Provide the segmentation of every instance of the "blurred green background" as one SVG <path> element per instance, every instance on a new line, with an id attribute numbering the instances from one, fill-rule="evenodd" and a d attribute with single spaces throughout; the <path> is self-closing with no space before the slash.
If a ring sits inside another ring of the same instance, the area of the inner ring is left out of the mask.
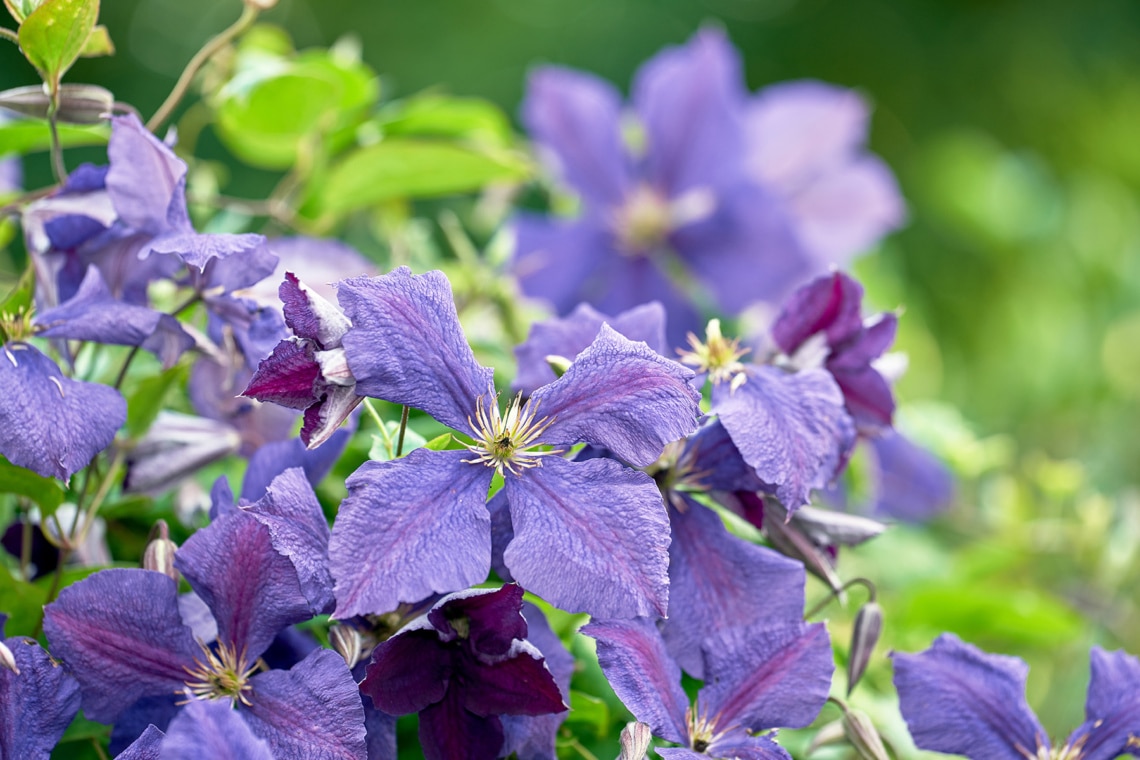
<path id="1" fill-rule="evenodd" d="M 381 74 L 385 98 L 402 97 L 430 87 L 491 99 L 515 117 L 529 67 L 551 61 L 593 71 L 626 88 L 636 67 L 663 46 L 683 41 L 704 22 L 723 25 L 742 52 L 750 87 L 808 76 L 860 89 L 875 105 L 870 145 L 895 169 L 909 204 L 909 225 L 856 265 L 877 308 L 905 307 L 898 346 L 910 355 L 910 370 L 900 386 L 908 429 L 951 461 L 963 482 L 955 509 L 932 529 L 904 527 L 851 554 L 843 575 L 863 572 L 884 586 L 888 647 L 923 649 L 941 630 L 954 630 L 983 646 L 1031 660 L 1030 699 L 1051 732 L 1062 736 L 1080 722 L 1090 642 L 1139 652 L 1140 495 L 1140 179 L 1140 3 L 1130 0 L 429 0 L 408 1 L 284 0 L 264 20 L 285 26 L 298 48 L 328 45 L 347 34 L 360 40 L 364 61 Z M 81 61 L 66 79 L 101 83 L 145 114 L 153 113 L 196 48 L 239 15 L 237 1 L 105 0 L 101 17 L 119 48 L 115 58 Z M 197 154 L 234 164 L 225 193 L 255 198 L 272 186 L 273 175 L 241 167 L 208 132 L 198 141 Z M 0 46 L 0 88 L 35 83 L 35 74 L 10 45 Z M 27 162 L 29 188 L 50 181 L 42 155 Z M 869 678 L 882 694 L 889 693 L 889 667 L 881 657 Z"/>

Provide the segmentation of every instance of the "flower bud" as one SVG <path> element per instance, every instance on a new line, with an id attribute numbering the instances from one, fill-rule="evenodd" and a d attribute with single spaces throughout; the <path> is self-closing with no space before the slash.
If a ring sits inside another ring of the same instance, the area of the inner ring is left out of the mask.
<path id="1" fill-rule="evenodd" d="M 865 671 L 881 633 L 882 627 L 882 608 L 874 601 L 869 601 L 861 607 L 855 618 L 847 666 L 847 675 L 848 683 L 847 692 L 849 696 Z"/>
<path id="2" fill-rule="evenodd" d="M 817 750 L 823 747 L 832 745 L 845 741 L 845 732 L 842 720 L 835 720 L 821 727 L 815 735 L 804 754 L 808 756 L 812 755 Z"/>
<path id="3" fill-rule="evenodd" d="M 59 90 L 59 107 L 56 113 L 56 119 L 61 122 L 77 124 L 97 124 L 103 122 L 112 110 L 114 103 L 114 95 L 103 87 L 86 84 L 62 84 Z M 41 85 L 31 85 L 11 89 L 0 92 L 0 106 L 22 114 L 38 118 L 48 118 L 51 102 L 50 96 Z"/>
<path id="4" fill-rule="evenodd" d="M 569 368 L 572 362 L 568 358 L 558 355 L 551 354 L 544 357 L 547 364 L 554 373 L 556 377 L 561 377 Z"/>
<path id="5" fill-rule="evenodd" d="M 142 565 L 144 569 L 160 572 L 177 581 L 179 580 L 179 573 L 174 567 L 174 557 L 178 547 L 169 537 L 168 528 L 166 522 L 160 519 L 151 530 L 150 537 L 143 554 Z"/>
<path id="6" fill-rule="evenodd" d="M 5 645 L 3 641 L 0 641 L 0 666 L 6 668 L 18 676 L 21 671 L 15 661 L 12 651 Z"/>
<path id="7" fill-rule="evenodd" d="M 329 640 L 332 648 L 344 658 L 349 668 L 352 669 L 363 658 L 363 637 L 359 631 L 352 626 L 344 625 L 334 625 L 329 631 Z"/>
<path id="8" fill-rule="evenodd" d="M 878 731 L 875 727 L 867 714 L 859 710 L 847 708 L 844 712 L 842 721 L 845 734 L 849 742 L 856 750 L 863 760 L 890 760 Z"/>
<path id="9" fill-rule="evenodd" d="M 647 724 L 639 722 L 630 722 L 622 730 L 620 736 L 621 751 L 618 760 L 643 760 L 649 748 L 652 737 L 652 731 Z"/>

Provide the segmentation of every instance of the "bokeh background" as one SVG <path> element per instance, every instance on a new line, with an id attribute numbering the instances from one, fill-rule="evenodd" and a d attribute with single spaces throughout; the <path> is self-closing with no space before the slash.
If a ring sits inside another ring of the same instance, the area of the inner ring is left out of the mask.
<path id="1" fill-rule="evenodd" d="M 529 67 L 549 61 L 590 70 L 626 88 L 636 67 L 664 45 L 681 42 L 702 24 L 721 24 L 741 51 L 752 88 L 787 79 L 813 78 L 857 88 L 875 105 L 870 144 L 896 171 L 909 206 L 909 224 L 855 265 L 876 307 L 905 309 L 898 345 L 911 359 L 898 391 L 905 405 L 900 424 L 950 462 L 962 480 L 953 510 L 929 526 L 901 526 L 843 559 L 845 577 L 861 571 L 883 588 L 888 646 L 916 650 L 947 629 L 985 647 L 1031 661 L 1030 698 L 1050 732 L 1061 737 L 1081 721 L 1089 644 L 1140 651 L 1140 554 L 1140 204 L 1140 4 L 1132 0 L 665 0 L 284 0 L 263 19 L 285 27 L 298 48 L 328 45 L 347 34 L 360 42 L 364 61 L 380 74 L 385 99 L 433 88 L 490 99 L 515 120 Z M 237 1 L 105 0 L 101 17 L 119 48 L 115 58 L 81 61 L 67 79 L 100 83 L 147 115 L 162 101 L 184 64 L 203 42 L 238 16 Z M 273 176 L 241 165 L 207 132 L 199 138 L 197 154 L 230 164 L 225 192 L 253 198 L 272 186 Z M 35 75 L 11 45 L 0 46 L 0 88 L 35 83 Z M 889 700 L 889 665 L 880 657 L 863 700 Z M 35 157 L 26 165 L 29 188 L 49 182 L 47 163 Z"/>

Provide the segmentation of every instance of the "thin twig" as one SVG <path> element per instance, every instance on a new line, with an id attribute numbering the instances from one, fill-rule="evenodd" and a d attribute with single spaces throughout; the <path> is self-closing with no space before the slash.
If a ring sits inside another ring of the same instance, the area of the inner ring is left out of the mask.
<path id="1" fill-rule="evenodd" d="M 0 37 L 8 40 L 19 46 L 19 38 L 17 33 L 5 27 L 0 27 Z"/>
<path id="2" fill-rule="evenodd" d="M 404 443 L 405 433 L 407 426 L 409 414 L 409 407 L 405 405 L 402 411 L 401 419 L 395 455 L 395 459 L 401 456 Z"/>

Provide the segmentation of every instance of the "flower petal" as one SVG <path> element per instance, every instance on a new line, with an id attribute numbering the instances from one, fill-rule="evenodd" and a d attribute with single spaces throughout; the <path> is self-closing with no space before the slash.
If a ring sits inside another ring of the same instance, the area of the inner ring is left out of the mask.
<path id="1" fill-rule="evenodd" d="M 54 362 L 32 346 L 22 343 L 11 343 L 0 348 L 0 386 L 6 390 L 0 397 L 0 454 L 14 464 L 34 471 L 41 475 L 65 480 L 88 464 L 94 456 L 111 444 L 119 428 L 126 420 L 126 403 L 117 391 L 106 386 L 66 378 Z"/>
<path id="2" fill-rule="evenodd" d="M 497 589 L 472 589 L 451 594 L 437 602 L 428 613 L 428 619 L 443 641 L 453 641 L 461 635 L 455 630 L 450 621 L 458 619 L 466 619 L 466 639 L 474 651 L 491 659 L 501 657 L 511 650 L 513 641 L 527 638 L 527 623 L 521 612 L 523 589 L 515 584 L 509 584 Z"/>
<path id="3" fill-rule="evenodd" d="M 270 355 L 261 360 L 248 385 L 240 395 L 264 402 L 270 402 L 293 409 L 303 410 L 319 401 L 318 382 L 321 376 L 321 368 L 316 360 L 312 344 L 305 341 L 286 339 L 277 344 Z"/>
<path id="4" fill-rule="evenodd" d="M 339 308 L 331 303 L 299 280 L 297 276 L 291 272 L 286 272 L 279 289 L 279 296 L 283 304 L 283 312 L 286 323 L 296 336 L 314 341 L 321 350 L 339 347 L 344 334 L 350 329 L 351 323 Z"/>
<path id="5" fill-rule="evenodd" d="M 503 743 L 504 736 L 500 719 L 496 716 L 479 716 L 465 709 L 460 689 L 449 689 L 445 698 L 421 711 L 419 715 L 419 736 L 425 760 L 452 760 L 457 757 L 466 760 L 495 760 Z"/>
<path id="6" fill-rule="evenodd" d="M 620 621 L 593 621 L 581 629 L 582 633 L 597 640 L 597 653 L 599 664 L 617 695 L 638 720 L 649 725 L 655 735 L 669 741 L 687 744 L 689 736 L 686 717 L 689 701 L 681 687 L 681 670 L 666 651 L 665 644 L 653 623 L 644 619 Z"/>
<path id="7" fill-rule="evenodd" d="M 954 495 L 954 478 L 950 470 L 931 453 L 918 446 L 896 431 L 890 430 L 881 435 L 867 440 L 876 460 L 872 478 L 875 496 L 874 510 L 878 514 L 910 522 L 924 521 L 949 507 Z"/>
<path id="8" fill-rule="evenodd" d="M 692 372 L 678 363 L 664 358 L 641 343 L 634 343 L 604 323 L 592 345 L 580 354 L 561 378 L 534 392 L 531 404 L 538 404 L 538 414 L 552 418 L 553 422 L 543 435 L 543 442 L 571 444 L 584 441 L 609 448 L 618 457 L 637 466 L 649 466 L 660 456 L 666 444 L 683 437 L 694 431 L 699 413 L 700 394 L 691 387 Z"/>
<path id="9" fill-rule="evenodd" d="M 467 451 L 434 451 L 417 448 L 406 457 L 388 462 L 366 462 L 346 482 L 350 494 L 342 503 L 332 533 L 329 551 L 337 601 L 336 618 L 393 611 L 400 602 L 415 602 L 432 594 L 466 588 L 485 580 L 490 567 L 490 517 L 485 505 L 493 470 L 464 462 Z"/>
<path id="10" fill-rule="evenodd" d="M 0 757 L 33 760 L 46 760 L 80 708 L 80 685 L 68 672 L 51 658 L 32 638 L 12 637 L 1 642 L 10 651 L 19 675 L 0 665 Z"/>
<path id="11" fill-rule="evenodd" d="M 200 650 L 179 614 L 176 582 L 161 573 L 136 569 L 107 569 L 62 589 L 57 600 L 45 607 L 44 630 L 54 654 L 64 660 L 80 682 L 84 713 L 89 719 L 112 723 L 118 714 L 144 696 L 169 693 L 183 688 L 187 667 L 191 667 Z"/>
<path id="12" fill-rule="evenodd" d="M 541 652 L 527 641 L 515 640 L 504 656 L 488 663 L 478 658 L 465 658 L 463 682 L 456 680 L 450 689 L 462 688 L 465 709 L 475 714 L 486 717 L 508 714 L 531 716 L 565 712 L 568 708 L 559 688 L 545 664 Z"/>
<path id="13" fill-rule="evenodd" d="M 172 720 L 162 744 L 162 760 L 198 760 L 203 757 L 215 760 L 274 760 L 275 756 L 266 742 L 254 735 L 249 726 L 228 702 L 193 700 Z"/>
<path id="14" fill-rule="evenodd" d="M 892 652 L 895 671 L 894 682 L 899 695 L 900 709 L 916 745 L 921 749 L 966 756 L 974 760 L 1024 760 L 1026 755 L 1035 756 L 1039 747 L 1050 748 L 1048 737 L 1026 702 L 1024 685 L 1029 667 L 1017 657 L 988 654 L 950 634 L 942 634 L 930 649 L 917 654 Z"/>
<path id="15" fill-rule="evenodd" d="M 1086 704 L 1086 722 L 1069 736 L 1068 745 L 1082 745 L 1081 760 L 1110 760 L 1126 753 L 1136 757 L 1140 752 L 1140 681 L 1140 660 L 1124 651 L 1107 652 L 1099 647 L 1093 647 L 1090 653 L 1091 676 Z"/>
<path id="16" fill-rule="evenodd" d="M 564 610 L 617 618 L 666 614 L 668 595 L 668 523 L 660 493 L 649 477 L 606 458 L 573 463 L 556 457 L 548 457 L 542 466 L 508 478 L 505 486 L 515 536 L 504 552 L 504 560 L 516 582 Z"/>
<path id="17" fill-rule="evenodd" d="M 548 301 L 557 313 L 567 313 L 582 300 L 595 302 L 609 290 L 608 274 L 616 257 L 613 234 L 599 214 L 588 212 L 575 220 L 556 219 L 529 213 L 520 213 L 515 216 L 512 224 L 516 240 L 512 269 L 522 291 L 529 297 Z"/>
<path id="18" fill-rule="evenodd" d="M 152 253 L 177 255 L 187 266 L 197 269 L 196 288 L 199 292 L 215 291 L 220 289 L 221 293 L 229 293 L 249 286 L 272 274 L 277 264 L 277 257 L 267 248 L 265 236 L 257 234 L 202 234 L 190 230 L 181 233 L 164 235 L 154 240 L 148 249 Z"/>
<path id="19" fill-rule="evenodd" d="M 744 730 L 737 729 L 715 739 L 706 751 L 708 755 L 715 757 L 730 758 L 737 760 L 790 760 L 791 757 L 785 749 L 777 744 L 770 735 L 760 735 L 754 736 L 747 734 Z"/>
<path id="20" fill-rule="evenodd" d="M 787 300 L 771 329 L 772 338 L 784 353 L 791 355 L 814 334 L 825 331 L 829 346 L 836 346 L 859 332 L 863 327 L 861 311 L 863 288 L 856 280 L 845 274 L 837 271 L 816 278 L 796 290 Z"/>
<path id="21" fill-rule="evenodd" d="M 116 755 L 116 760 L 161 760 L 162 744 L 166 734 L 153 725 L 149 725 L 143 733 L 122 752 Z"/>
<path id="22" fill-rule="evenodd" d="M 444 698 L 455 668 L 453 649 L 440 640 L 438 632 L 429 626 L 416 627 L 414 622 L 411 627 L 406 627 L 375 647 L 360 686 L 361 692 L 369 697 L 378 709 L 392 715 L 402 715 L 420 711 Z"/>
<path id="23" fill-rule="evenodd" d="M 558 730 L 566 718 L 565 711 L 550 714 L 531 716 L 506 715 L 501 718 L 505 739 L 501 754 L 507 757 L 514 753 L 519 760 L 545 760 L 556 755 L 555 746 Z M 529 628 L 527 640 L 539 649 L 565 703 L 569 703 L 569 686 L 576 662 L 550 627 L 542 611 L 536 605 L 524 601 L 523 612 Z"/>
<path id="24" fill-rule="evenodd" d="M 306 447 L 300 438 L 271 442 L 259 447 L 251 457 L 242 481 L 241 498 L 252 503 L 263 496 L 274 477 L 292 467 L 301 467 L 309 484 L 315 488 L 329 473 L 345 449 L 355 429 L 355 423 L 338 430 L 328 439 L 327 444 L 311 450 Z"/>
<path id="25" fill-rule="evenodd" d="M 348 279 L 339 284 L 338 300 L 354 326 L 342 339 L 359 395 L 370 396 L 421 409 L 454 429 L 468 430 L 468 418 L 474 417 L 477 397 L 493 395 L 492 371 L 477 364 L 459 323 L 449 283 L 443 273 L 436 271 L 413 276 L 408 268 L 402 267 L 382 277 Z"/>
<path id="26" fill-rule="evenodd" d="M 120 219 L 128 226 L 154 235 L 172 228 L 189 230 L 190 224 L 186 214 L 185 185 L 187 166 L 170 148 L 148 131 L 134 114 L 112 118 L 112 133 L 108 145 L 108 155 L 110 166 L 105 178 L 106 188 Z"/>

